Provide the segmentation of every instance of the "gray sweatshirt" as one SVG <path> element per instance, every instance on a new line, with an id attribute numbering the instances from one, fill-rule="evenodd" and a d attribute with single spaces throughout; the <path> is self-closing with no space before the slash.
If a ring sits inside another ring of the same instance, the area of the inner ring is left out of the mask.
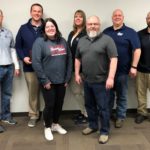
<path id="1" fill-rule="evenodd" d="M 70 80 L 71 76 L 72 68 L 72 60 L 71 53 L 66 42 L 64 38 L 60 38 L 62 39 L 58 42 L 57 42 L 54 40 L 50 40 L 44 41 L 44 38 L 40 37 L 41 38 L 37 38 L 33 45 L 32 52 L 32 64 L 33 68 L 35 71 L 41 84 L 45 85 L 46 84 L 49 82 L 51 82 L 53 84 L 57 84 L 66 83 Z"/>

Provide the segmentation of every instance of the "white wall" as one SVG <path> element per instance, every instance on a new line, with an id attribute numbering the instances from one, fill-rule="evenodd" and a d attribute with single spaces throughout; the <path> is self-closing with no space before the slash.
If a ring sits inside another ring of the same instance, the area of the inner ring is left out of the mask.
<path id="1" fill-rule="evenodd" d="M 12 0 L 14 1 L 6 0 L 0 0 L 0 9 L 2 9 L 4 14 L 4 26 L 10 29 L 13 33 L 14 37 L 15 37 L 20 26 L 20 25 L 26 23 L 30 16 L 30 6 L 34 3 L 38 2 L 43 5 L 44 11 L 44 17 L 50 17 L 54 18 L 57 22 L 62 33 L 65 38 L 67 38 L 68 34 L 72 29 L 73 17 L 74 13 L 77 9 L 81 9 L 85 11 L 87 15 L 87 17 L 92 15 L 96 15 L 100 17 L 102 24 L 102 31 L 106 27 L 112 25 L 111 19 L 112 11 L 117 8 L 119 8 L 123 10 L 125 17 L 125 24 L 133 28 L 138 31 L 139 30 L 146 27 L 145 20 L 146 15 L 149 10 L 150 12 L 150 1 L 146 0 L 89 0 L 34 0 Z M 11 108 L 13 112 L 24 112 L 28 111 L 28 94 L 26 84 L 24 79 L 23 72 L 20 78 L 14 78 L 13 94 L 12 101 L 12 106 Z M 129 79 L 129 91 L 128 108 L 136 108 L 137 104 L 136 99 L 135 88 L 135 84 L 133 80 Z M 65 99 L 64 108 L 66 110 L 78 109 L 77 105 L 72 96 L 67 91 L 67 95 Z M 148 95 L 149 100 L 150 95 Z M 41 98 L 42 100 L 42 95 Z"/>

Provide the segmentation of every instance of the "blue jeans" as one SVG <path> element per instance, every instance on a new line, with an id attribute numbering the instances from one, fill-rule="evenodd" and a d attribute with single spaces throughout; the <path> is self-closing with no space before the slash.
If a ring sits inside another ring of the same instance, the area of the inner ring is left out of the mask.
<path id="1" fill-rule="evenodd" d="M 108 135 L 109 133 L 110 126 L 109 121 L 110 117 L 109 116 L 109 108 L 108 104 L 109 100 L 109 90 L 106 90 L 105 85 L 105 83 L 90 83 L 85 81 L 84 83 L 85 105 L 87 111 L 89 124 L 89 127 L 93 129 L 98 129 L 98 124 L 99 126 L 98 119 L 100 118 L 101 127 L 100 130 L 100 134 L 103 134 Z"/>
<path id="2" fill-rule="evenodd" d="M 12 90 L 13 74 L 13 65 L 10 65 L 6 66 L 0 66 L 0 92 L 1 100 L 0 105 L 1 103 L 0 108 L 0 120 L 5 120 L 11 118 L 10 107 L 10 101 L 12 94 Z"/>
<path id="3" fill-rule="evenodd" d="M 127 103 L 127 95 L 128 83 L 127 85 L 128 79 L 128 75 L 116 75 L 114 84 L 114 88 L 110 90 L 110 100 L 109 104 L 110 108 L 110 112 L 111 114 L 114 105 L 115 99 L 116 96 L 116 118 L 119 119 L 125 119 L 126 115 Z"/>

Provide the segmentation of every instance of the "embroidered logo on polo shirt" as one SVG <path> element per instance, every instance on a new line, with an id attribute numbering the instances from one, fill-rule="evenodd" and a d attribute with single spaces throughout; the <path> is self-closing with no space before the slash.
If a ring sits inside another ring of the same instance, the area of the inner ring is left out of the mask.
<path id="1" fill-rule="evenodd" d="M 119 36 L 123 36 L 123 33 L 119 32 L 116 34 Z"/>

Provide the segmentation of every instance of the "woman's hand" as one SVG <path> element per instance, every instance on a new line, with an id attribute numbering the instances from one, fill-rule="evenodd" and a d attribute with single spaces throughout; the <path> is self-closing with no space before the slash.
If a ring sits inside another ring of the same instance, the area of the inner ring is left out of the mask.
<path id="1" fill-rule="evenodd" d="M 51 83 L 50 82 L 44 85 L 44 87 L 45 89 L 50 90 L 51 88 Z"/>

